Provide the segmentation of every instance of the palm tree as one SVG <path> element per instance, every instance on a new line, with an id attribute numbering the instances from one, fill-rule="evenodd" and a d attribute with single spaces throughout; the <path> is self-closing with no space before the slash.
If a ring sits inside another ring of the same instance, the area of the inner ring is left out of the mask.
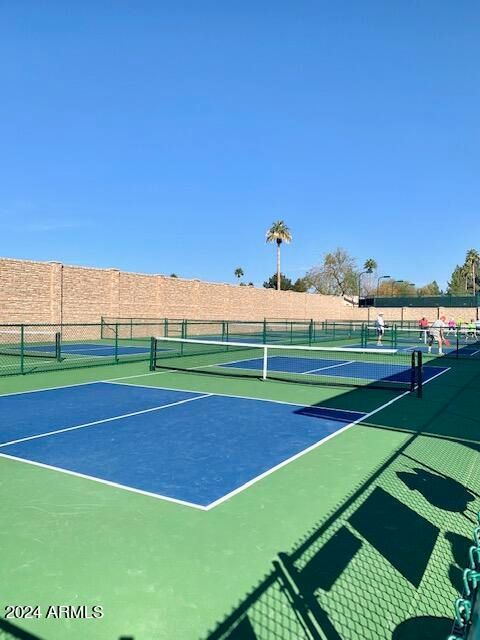
<path id="1" fill-rule="evenodd" d="M 266 242 L 271 243 L 275 242 L 277 246 L 277 290 L 280 290 L 281 281 L 280 266 L 280 249 L 282 242 L 291 243 L 292 237 L 290 230 L 286 225 L 283 220 L 278 220 L 273 223 L 266 233 Z"/>
<path id="2" fill-rule="evenodd" d="M 378 267 L 377 262 L 372 258 L 370 258 L 365 261 L 364 266 L 365 271 L 370 274 L 374 272 L 377 268 Z"/>
<path id="3" fill-rule="evenodd" d="M 239 280 L 244 274 L 243 270 L 241 267 L 237 267 L 234 272 L 234 274 Z"/>
<path id="4" fill-rule="evenodd" d="M 480 256 L 479 252 L 474 249 L 469 249 L 466 256 L 465 265 L 466 269 L 471 272 L 472 282 L 472 290 L 474 296 L 476 292 L 476 275 L 477 267 L 480 261 Z"/>

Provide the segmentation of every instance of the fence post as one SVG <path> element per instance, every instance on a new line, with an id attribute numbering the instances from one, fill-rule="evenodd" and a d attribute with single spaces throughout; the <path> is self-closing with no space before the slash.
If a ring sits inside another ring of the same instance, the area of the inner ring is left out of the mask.
<path id="1" fill-rule="evenodd" d="M 149 368 L 151 372 L 155 370 L 155 345 L 156 341 L 155 337 L 151 337 L 150 350 L 150 364 Z"/>
<path id="2" fill-rule="evenodd" d="M 115 361 L 117 364 L 119 360 L 118 355 L 118 323 L 116 323 L 115 326 Z"/>
<path id="3" fill-rule="evenodd" d="M 20 370 L 21 374 L 25 374 L 24 367 L 24 325 L 22 324 L 20 328 Z"/>

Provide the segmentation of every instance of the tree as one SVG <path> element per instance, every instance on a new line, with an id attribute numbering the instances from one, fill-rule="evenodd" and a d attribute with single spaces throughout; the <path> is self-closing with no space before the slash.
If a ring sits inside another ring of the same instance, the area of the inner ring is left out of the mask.
<path id="1" fill-rule="evenodd" d="M 307 292 L 310 287 L 308 281 L 306 277 L 301 277 L 303 278 L 298 278 L 294 283 L 291 288 L 292 291 L 301 292 Z"/>
<path id="2" fill-rule="evenodd" d="M 239 281 L 242 276 L 243 278 L 244 273 L 242 268 L 241 267 L 237 267 L 234 271 L 234 275 L 236 276 Z"/>
<path id="3" fill-rule="evenodd" d="M 283 242 L 289 244 L 293 238 L 289 229 L 286 225 L 283 220 L 278 220 L 273 223 L 266 234 L 266 243 L 276 243 L 277 249 L 277 268 L 276 272 L 277 276 L 277 290 L 280 290 L 281 279 L 280 258 L 280 247 Z"/>
<path id="4" fill-rule="evenodd" d="M 268 280 L 263 283 L 264 288 L 280 290 L 277 283 L 277 274 L 275 273 Z M 283 274 L 280 274 L 280 278 L 281 290 L 292 290 L 292 281 Z"/>
<path id="5" fill-rule="evenodd" d="M 454 270 L 448 283 L 447 289 L 447 293 L 451 295 L 463 295 L 465 292 L 465 272 L 463 267 L 456 265 Z"/>
<path id="6" fill-rule="evenodd" d="M 377 270 L 378 265 L 376 261 L 372 258 L 370 258 L 365 261 L 363 269 L 370 274 Z"/>
<path id="7" fill-rule="evenodd" d="M 359 281 L 358 282 L 359 295 L 363 294 L 367 296 L 375 295 L 376 290 L 375 283 L 375 274 L 378 267 L 376 260 L 372 258 L 368 258 L 364 263 L 363 268 L 363 272 L 358 274 Z M 364 273 L 367 277 L 361 278 Z"/>
<path id="8" fill-rule="evenodd" d="M 471 249 L 467 251 L 465 262 L 465 269 L 471 276 L 471 280 L 472 292 L 475 296 L 477 289 L 477 282 L 476 275 L 478 271 L 478 267 L 480 260 L 480 255 L 477 250 Z"/>
<path id="9" fill-rule="evenodd" d="M 176 278 L 178 278 L 178 275 L 175 273 L 171 273 L 169 277 Z"/>
<path id="10" fill-rule="evenodd" d="M 334 295 L 354 295 L 357 293 L 358 281 L 357 283 L 358 274 L 355 259 L 349 255 L 347 251 L 341 248 L 337 248 L 334 252 L 325 254 L 321 264 L 313 267 L 306 273 L 306 279 L 309 285 L 318 293 Z"/>
<path id="11" fill-rule="evenodd" d="M 436 280 L 435 280 L 427 284 L 422 287 L 417 288 L 416 293 L 419 296 L 435 296 L 442 295 L 442 292 Z"/>

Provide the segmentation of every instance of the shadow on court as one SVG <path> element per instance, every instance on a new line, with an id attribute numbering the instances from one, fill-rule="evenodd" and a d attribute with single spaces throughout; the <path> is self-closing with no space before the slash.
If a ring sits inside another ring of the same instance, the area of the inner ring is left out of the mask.
<path id="1" fill-rule="evenodd" d="M 47 640 L 40 636 L 31 633 L 21 629 L 21 628 L 2 618 L 0 618 L 0 640 Z M 134 636 L 128 635 L 123 635 L 118 638 L 118 640 L 135 640 Z"/>
<path id="2" fill-rule="evenodd" d="M 1 640 L 43 640 L 40 636 L 32 634 L 28 632 L 23 630 L 19 627 L 4 619 L 0 618 L 0 636 Z"/>
<path id="3" fill-rule="evenodd" d="M 340 504 L 289 550 L 280 550 L 272 562 L 272 569 L 232 612 L 207 635 L 203 640 L 333 640 L 377 638 L 381 640 L 426 640 L 446 637 L 452 628 L 454 599 L 461 588 L 462 569 L 467 563 L 471 519 L 480 506 L 479 486 L 471 486 L 471 469 L 478 452 L 478 444 L 438 434 L 423 434 L 420 430 L 405 434 L 405 441 L 387 458 Z M 311 511 L 314 520 L 316 506 L 312 502 Z M 419 614 L 412 618 L 412 610 Z"/>

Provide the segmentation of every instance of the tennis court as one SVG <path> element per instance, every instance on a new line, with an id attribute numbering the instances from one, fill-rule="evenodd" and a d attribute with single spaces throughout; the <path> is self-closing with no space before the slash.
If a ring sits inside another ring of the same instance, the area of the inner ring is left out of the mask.
<path id="1" fill-rule="evenodd" d="M 5 520 L 2 535 L 5 601 L 28 603 L 36 599 L 43 608 L 54 602 L 101 604 L 106 612 L 102 621 L 58 620 L 25 620 L 0 624 L 6 637 L 48 640 L 96 638 L 174 638 L 208 640 L 414 639 L 428 627 L 422 615 L 442 631 L 452 625 L 450 612 L 456 593 L 447 575 L 470 531 L 475 505 L 480 504 L 480 474 L 477 463 L 479 421 L 473 409 L 480 384 L 475 360 L 449 361 L 431 357 L 422 364 L 401 349 L 378 349 L 285 345 L 158 337 L 153 342 L 108 344 L 103 340 L 61 342 L 76 352 L 140 347 L 150 352 L 150 361 L 128 362 L 120 367 L 81 368 L 2 378 L 0 459 L 4 472 L 0 492 Z M 420 380 L 424 398 L 416 397 Z"/>

